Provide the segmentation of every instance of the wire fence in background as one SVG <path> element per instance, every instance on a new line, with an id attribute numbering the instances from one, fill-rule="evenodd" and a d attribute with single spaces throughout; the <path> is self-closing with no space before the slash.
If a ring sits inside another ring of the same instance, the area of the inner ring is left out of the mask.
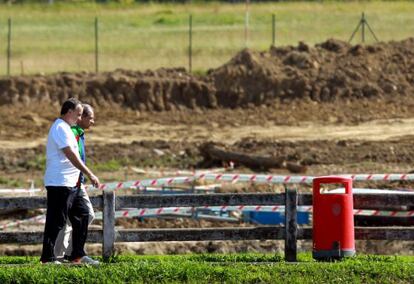
<path id="1" fill-rule="evenodd" d="M 163 67 L 185 67 L 190 72 L 197 72 L 215 68 L 226 62 L 239 51 L 246 47 L 261 50 L 266 49 L 279 43 L 279 39 L 287 35 L 277 30 L 277 19 L 275 14 L 269 14 L 266 20 L 247 13 L 246 15 L 227 20 L 218 18 L 216 23 L 205 24 L 202 19 L 198 19 L 191 14 L 181 17 L 170 18 L 162 16 L 155 18 L 152 25 L 141 26 L 132 20 L 125 19 L 119 22 L 106 22 L 97 17 L 93 19 L 82 19 L 74 23 L 65 19 L 52 25 L 38 21 L 38 26 L 29 28 L 26 23 L 8 18 L 6 37 L 7 38 L 5 75 L 15 75 L 39 73 L 53 73 L 61 71 L 75 72 L 79 71 L 96 72 L 113 70 L 119 68 L 136 70 L 155 69 Z M 367 23 L 364 13 L 356 29 L 352 35 L 351 40 L 361 26 L 362 41 L 365 41 L 364 27 Z"/>

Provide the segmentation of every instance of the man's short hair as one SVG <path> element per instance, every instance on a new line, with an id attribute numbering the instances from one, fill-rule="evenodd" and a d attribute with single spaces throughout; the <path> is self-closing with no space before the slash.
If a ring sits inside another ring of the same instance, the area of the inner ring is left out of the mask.
<path id="1" fill-rule="evenodd" d="M 68 98 L 63 104 L 61 110 L 61 115 L 65 115 L 70 110 L 76 110 L 74 109 L 78 106 L 76 105 L 81 105 L 81 103 L 78 99 L 74 98 Z"/>
<path id="2" fill-rule="evenodd" d="M 82 104 L 83 108 L 83 110 L 82 117 L 86 117 L 91 115 L 93 111 L 93 109 L 91 105 L 87 104 Z"/>

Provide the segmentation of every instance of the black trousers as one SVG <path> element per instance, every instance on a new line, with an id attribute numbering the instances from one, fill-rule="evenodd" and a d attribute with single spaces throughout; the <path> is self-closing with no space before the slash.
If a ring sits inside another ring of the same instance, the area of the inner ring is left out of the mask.
<path id="1" fill-rule="evenodd" d="M 77 258 L 86 255 L 84 248 L 87 236 L 88 224 L 88 209 L 84 201 L 79 195 L 79 189 L 75 187 L 63 187 L 47 186 L 47 203 L 46 222 L 45 226 L 41 261 L 46 262 L 56 260 L 54 253 L 55 242 L 59 232 L 64 226 L 69 218 L 72 224 L 73 231 L 72 236 L 73 245 L 72 258 Z"/>
<path id="2" fill-rule="evenodd" d="M 80 193 L 81 189 L 78 188 L 71 207 L 69 211 L 69 218 L 71 222 L 72 226 L 72 253 L 69 259 L 75 259 L 86 255 L 84 248 L 86 242 L 88 230 L 89 222 L 89 208 L 86 200 Z"/>

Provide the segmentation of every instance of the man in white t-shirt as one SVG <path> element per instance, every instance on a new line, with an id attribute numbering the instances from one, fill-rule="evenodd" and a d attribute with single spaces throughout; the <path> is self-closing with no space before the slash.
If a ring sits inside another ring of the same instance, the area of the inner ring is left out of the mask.
<path id="1" fill-rule="evenodd" d="M 88 227 L 95 217 L 94 210 L 85 187 L 85 178 L 81 172 L 78 181 L 78 193 L 73 201 L 73 205 L 69 213 L 69 222 L 67 222 L 65 227 L 60 231 L 56 240 L 54 252 L 57 259 L 67 260 L 77 264 L 89 264 L 96 265 L 100 263 L 87 256 L 84 250 L 84 245 L 87 239 Z M 77 125 L 70 127 L 78 143 L 80 158 L 86 166 L 86 154 L 85 137 L 86 131 L 94 124 L 95 120 L 94 111 L 91 105 L 87 104 L 83 104 L 83 111 L 81 119 L 77 123 Z M 71 223 L 74 218 L 76 224 L 78 222 L 82 238 L 79 239 L 78 249 L 81 251 L 73 251 L 72 242 L 72 228 Z M 77 255 L 77 258 L 73 258 L 72 254 Z"/>
<path id="2" fill-rule="evenodd" d="M 44 182 L 47 192 L 47 209 L 41 263 L 59 263 L 54 254 L 54 246 L 59 232 L 65 225 L 68 217 L 68 213 L 71 209 L 73 201 L 78 191 L 76 186 L 79 178 L 80 171 L 88 177 L 94 186 L 99 186 L 99 180 L 84 164 L 81 160 L 79 155 L 78 144 L 70 127 L 75 124 L 81 116 L 83 110 L 81 102 L 73 98 L 71 98 L 63 103 L 61 110 L 61 117 L 54 122 L 49 131 L 46 150 L 46 169 L 44 178 Z M 80 236 L 74 232 L 80 232 L 81 228 L 75 228 L 75 224 L 72 224 L 74 228 L 73 240 L 75 244 Z"/>

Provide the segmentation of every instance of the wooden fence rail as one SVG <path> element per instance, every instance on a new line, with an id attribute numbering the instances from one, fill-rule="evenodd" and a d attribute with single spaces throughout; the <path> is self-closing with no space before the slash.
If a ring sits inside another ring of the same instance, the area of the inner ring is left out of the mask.
<path id="1" fill-rule="evenodd" d="M 234 240 L 285 240 L 285 257 L 287 261 L 296 261 L 298 239 L 312 239 L 312 229 L 308 227 L 297 227 L 297 205 L 312 205 L 312 194 L 298 194 L 296 190 L 287 190 L 283 193 L 204 194 L 141 195 L 123 196 L 115 196 L 114 191 L 104 191 L 102 195 L 90 198 L 94 207 L 103 210 L 103 230 L 93 230 L 88 233 L 88 242 L 97 243 L 102 243 L 103 247 L 102 252 L 105 260 L 113 255 L 115 242 L 181 241 Z M 285 205 L 285 226 L 263 226 L 236 228 L 206 228 L 117 230 L 115 228 L 115 210 L 123 208 L 194 207 L 213 206 L 219 206 L 224 205 Z M 354 194 L 354 209 L 365 209 L 369 208 L 382 209 L 401 207 L 414 207 L 414 195 L 396 194 Z M 355 239 L 364 240 L 414 240 L 414 227 L 355 227 Z M 34 209 L 46 207 L 46 197 L 26 197 L 24 198 L 0 198 L 0 209 Z M 43 232 L 0 232 L 0 243 L 14 243 L 31 244 L 42 243 Z"/>

